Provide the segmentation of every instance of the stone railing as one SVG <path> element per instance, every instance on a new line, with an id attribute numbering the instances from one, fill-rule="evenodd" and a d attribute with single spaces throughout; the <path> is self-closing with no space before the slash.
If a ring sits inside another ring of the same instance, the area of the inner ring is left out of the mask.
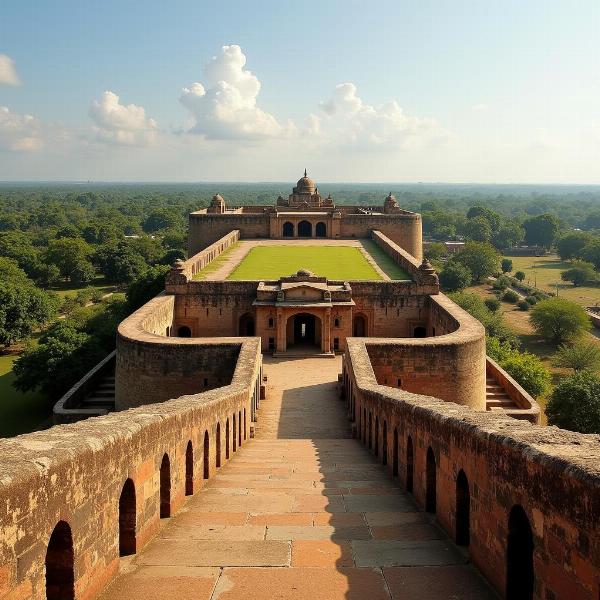
<path id="1" fill-rule="evenodd" d="M 529 393 L 515 380 L 507 373 L 490 357 L 486 357 L 486 374 L 494 379 L 501 387 L 515 404 L 518 408 L 510 408 L 504 409 L 505 413 L 514 418 L 526 420 L 539 425 L 541 409 L 539 405 Z"/>
<path id="2" fill-rule="evenodd" d="M 185 283 L 193 279 L 197 274 L 226 250 L 239 241 L 240 237 L 240 230 L 233 230 L 209 246 L 200 251 L 185 261 L 180 261 L 177 266 L 167 277 L 167 282 L 174 283 Z"/>
<path id="3" fill-rule="evenodd" d="M 600 592 L 600 442 L 599 436 L 578 434 L 551 427 L 541 427 L 497 413 L 476 411 L 461 405 L 378 384 L 369 355 L 369 340 L 350 338 L 344 355 L 342 386 L 357 436 L 383 462 L 402 487 L 413 494 L 418 504 L 436 516 L 441 526 L 468 552 L 469 558 L 503 597 L 566 600 L 596 600 Z"/>
<path id="4" fill-rule="evenodd" d="M 251 414 L 260 397 L 262 358 L 258 338 L 238 338 L 238 357 L 231 383 L 218 389 L 108 415 L 0 441 L 0 598 L 4 600 L 55 598 L 91 599 L 97 595 L 118 571 L 120 555 L 136 553 L 157 531 L 161 518 L 166 518 L 182 506 L 185 496 L 195 493 L 217 470 L 231 453 L 227 449 L 235 450 L 249 438 Z"/>
<path id="5" fill-rule="evenodd" d="M 99 407 L 87 408 L 81 405 L 82 401 L 93 391 L 104 376 L 114 371 L 115 365 L 116 349 L 106 357 L 87 373 L 55 404 L 53 411 L 53 419 L 55 424 L 68 423 L 74 422 L 94 416 L 100 416 L 108 413 L 107 409 Z"/>

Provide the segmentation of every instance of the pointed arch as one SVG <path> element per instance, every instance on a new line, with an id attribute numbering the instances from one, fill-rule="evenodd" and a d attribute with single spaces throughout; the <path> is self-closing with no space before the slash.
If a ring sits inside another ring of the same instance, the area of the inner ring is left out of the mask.
<path id="1" fill-rule="evenodd" d="M 168 454 L 165 453 L 162 459 L 160 469 L 160 518 L 169 518 L 171 515 L 171 484 L 170 461 Z"/>
<path id="2" fill-rule="evenodd" d="M 124 483 L 119 500 L 119 556 L 127 556 L 136 553 L 136 494 L 134 482 L 130 477 Z"/>
<path id="3" fill-rule="evenodd" d="M 221 428 L 220 423 L 217 423 L 216 430 L 216 467 L 220 469 L 221 463 Z"/>
<path id="4" fill-rule="evenodd" d="M 210 474 L 210 455 L 209 453 L 210 449 L 209 434 L 206 430 L 204 435 L 203 454 L 203 475 L 204 479 L 208 479 Z"/>
<path id="5" fill-rule="evenodd" d="M 466 475 L 462 469 L 458 473 L 456 481 L 456 544 L 463 546 L 469 546 L 470 542 L 470 493 L 468 480 Z"/>
<path id="6" fill-rule="evenodd" d="M 506 596 L 506 600 L 532 600 L 533 596 L 535 579 L 533 558 L 534 544 L 532 529 L 525 510 L 519 505 L 514 505 L 509 513 L 507 545 Z"/>
<path id="7" fill-rule="evenodd" d="M 188 496 L 193 495 L 194 491 L 194 472 L 193 451 L 193 447 L 192 442 L 190 439 L 186 447 L 185 464 L 185 495 Z"/>
<path id="8" fill-rule="evenodd" d="M 48 545 L 45 560 L 46 600 L 74 600 L 75 596 L 74 583 L 74 555 L 72 533 L 69 524 L 64 521 L 59 521 L 52 532 Z"/>

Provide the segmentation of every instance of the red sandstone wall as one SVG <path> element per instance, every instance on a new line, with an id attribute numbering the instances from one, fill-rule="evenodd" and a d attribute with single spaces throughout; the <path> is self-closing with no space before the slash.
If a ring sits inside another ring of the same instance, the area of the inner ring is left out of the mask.
<path id="1" fill-rule="evenodd" d="M 524 509 L 533 530 L 534 598 L 538 600 L 596 600 L 600 593 L 600 477 L 597 465 L 600 448 L 598 436 L 578 434 L 554 428 L 540 427 L 499 414 L 477 412 L 465 407 L 379 385 L 363 340 L 352 339 L 344 358 L 343 388 L 357 435 L 367 445 L 379 438 L 378 456 L 387 451 L 387 467 L 393 475 L 396 463 L 400 484 L 406 487 L 408 474 L 407 447 L 409 436 L 414 447 L 413 492 L 419 505 L 425 506 L 427 485 L 426 468 L 427 451 L 430 447 L 435 455 L 436 517 L 451 536 L 455 537 L 457 504 L 456 483 L 459 471 L 463 470 L 468 480 L 470 495 L 470 532 L 469 557 L 503 597 L 505 586 L 509 511 L 517 504 Z M 380 424 L 377 437 L 373 428 L 376 421 Z M 372 427 L 370 435 L 367 430 L 369 421 Z M 384 426 L 388 434 L 383 441 Z"/>
<path id="2" fill-rule="evenodd" d="M 209 464 L 211 477 L 215 472 L 215 442 L 217 423 L 221 430 L 221 462 L 225 462 L 225 420 L 242 411 L 243 442 L 248 438 L 252 407 L 257 402 L 260 383 L 261 358 L 258 340 L 239 340 L 239 359 L 231 384 L 205 393 L 147 406 L 0 441 L 0 599 L 41 600 L 46 597 L 44 562 L 51 533 L 59 520 L 68 523 L 73 535 L 76 598 L 91 599 L 97 595 L 118 570 L 119 498 L 126 478 L 132 478 L 136 494 L 136 534 L 138 551 L 156 532 L 159 524 L 160 465 L 165 452 L 169 456 L 171 468 L 171 513 L 175 512 L 184 502 L 187 444 L 191 441 L 193 448 L 193 478 L 195 491 L 203 484 L 203 449 L 205 431 L 209 434 Z"/>

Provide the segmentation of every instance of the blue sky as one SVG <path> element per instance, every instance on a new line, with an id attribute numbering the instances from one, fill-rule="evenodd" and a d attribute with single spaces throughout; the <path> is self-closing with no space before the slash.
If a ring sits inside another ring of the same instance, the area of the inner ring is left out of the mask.
<path id="1" fill-rule="evenodd" d="M 356 2 L 350 1 L 292 2 L 86 1 L 2 0 L 0 10 L 0 108 L 0 179 L 189 180 L 293 180 L 305 163 L 317 179 L 324 181 L 431 181 L 600 183 L 600 5 L 597 1 L 409 2 Z"/>

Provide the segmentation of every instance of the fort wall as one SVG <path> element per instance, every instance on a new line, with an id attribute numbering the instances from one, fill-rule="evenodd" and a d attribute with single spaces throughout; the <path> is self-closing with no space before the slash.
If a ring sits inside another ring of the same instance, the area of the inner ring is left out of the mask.
<path id="1" fill-rule="evenodd" d="M 344 360 L 343 389 L 358 437 L 375 453 L 374 440 L 379 440 L 377 453 L 404 488 L 413 493 L 418 504 L 436 515 L 442 526 L 456 540 L 468 544 L 470 559 L 504 598 L 509 569 L 519 555 L 521 572 L 527 571 L 528 544 L 520 537 L 529 527 L 532 535 L 532 568 L 535 573 L 534 599 L 539 600 L 576 598 L 582 600 L 596 600 L 600 592 L 600 471 L 598 467 L 600 444 L 598 436 L 574 433 L 551 427 L 540 427 L 496 413 L 474 411 L 470 408 L 382 385 L 371 361 L 373 340 L 350 339 Z M 526 594 L 526 580 L 520 579 L 520 592 Z M 519 548 L 512 540 L 520 540 Z"/>
<path id="2" fill-rule="evenodd" d="M 258 339 L 237 340 L 238 358 L 231 382 L 222 388 L 104 416 L 0 441 L 0 599 L 41 600 L 46 598 L 45 559 L 51 535 L 57 525 L 72 536 L 76 599 L 93 599 L 117 573 L 119 564 L 119 507 L 121 493 L 127 480 L 134 485 L 133 544 L 137 552 L 157 532 L 162 509 L 173 513 L 184 503 L 185 495 L 197 491 L 217 469 L 217 455 L 222 465 L 226 461 L 225 443 L 226 422 L 237 415 L 243 444 L 249 437 L 251 412 L 258 402 L 261 372 L 261 357 Z"/>

